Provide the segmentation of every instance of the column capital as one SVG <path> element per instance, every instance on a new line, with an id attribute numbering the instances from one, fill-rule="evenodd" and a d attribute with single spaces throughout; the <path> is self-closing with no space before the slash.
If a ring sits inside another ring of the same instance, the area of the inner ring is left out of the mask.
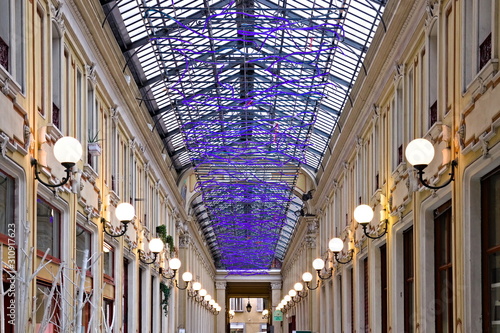
<path id="1" fill-rule="evenodd" d="M 222 281 L 217 281 L 219 282 L 215 282 L 215 285 L 216 289 L 226 289 L 227 283 L 228 282 Z"/>
<path id="2" fill-rule="evenodd" d="M 282 283 L 280 282 L 272 282 L 271 285 L 271 289 L 274 290 L 281 290 L 282 288 Z"/>

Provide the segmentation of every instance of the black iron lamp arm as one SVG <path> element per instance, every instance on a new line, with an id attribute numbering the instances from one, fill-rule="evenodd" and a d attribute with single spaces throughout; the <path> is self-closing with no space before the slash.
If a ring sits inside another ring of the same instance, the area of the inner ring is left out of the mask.
<path id="1" fill-rule="evenodd" d="M 71 176 L 72 169 L 75 164 L 76 163 L 63 163 L 63 165 L 66 169 L 65 168 L 66 175 L 59 184 L 50 184 L 46 182 L 45 182 L 38 176 L 41 172 L 38 167 L 38 162 L 35 158 L 31 158 L 31 165 L 34 167 L 35 171 L 35 179 L 39 182 L 48 187 L 53 188 L 59 187 L 64 185 L 70 180 Z"/>
<path id="2" fill-rule="evenodd" d="M 320 279 L 322 280 L 326 280 L 331 278 L 333 274 L 333 267 L 332 269 L 331 267 L 326 275 L 322 275 L 321 272 L 321 270 L 317 270 L 317 274 Z"/>
<path id="3" fill-rule="evenodd" d="M 170 279 L 168 280 L 175 278 L 176 274 L 176 271 L 178 270 L 171 270 L 173 271 L 171 275 L 167 274 L 164 270 L 164 269 L 160 267 L 160 271 L 159 272 L 162 277 L 166 279 Z"/>
<path id="4" fill-rule="evenodd" d="M 427 165 L 415 165 L 413 166 L 417 169 L 418 175 L 419 180 L 422 185 L 430 189 L 436 190 L 445 187 L 449 184 L 454 180 L 455 171 L 455 167 L 459 166 L 458 165 L 458 161 L 454 160 L 452 161 L 451 162 L 451 170 L 449 174 L 450 176 L 449 180 L 447 181 L 443 184 L 439 186 L 435 186 L 429 185 L 423 178 L 424 171 L 423 173 L 423 171 Z"/>
<path id="5" fill-rule="evenodd" d="M 321 280 L 317 280 L 317 284 L 316 287 L 312 288 L 311 286 L 310 288 L 310 282 L 305 282 L 305 284 L 307 288 L 307 289 L 311 290 L 315 290 L 318 289 L 319 285 L 320 287 Z"/>
<path id="6" fill-rule="evenodd" d="M 384 226 L 383 232 L 378 234 L 377 236 L 373 236 L 368 233 L 367 228 L 368 224 L 362 224 L 363 230 L 365 236 L 371 239 L 378 239 L 382 237 L 387 233 L 388 229 L 388 221 L 386 218 L 383 222 Z"/>
<path id="7" fill-rule="evenodd" d="M 334 256 L 336 261 L 341 264 L 346 264 L 352 261 L 353 257 L 353 252 L 351 249 L 349 259 L 345 261 L 339 260 L 338 257 L 338 253 L 340 252 L 334 252 Z"/>
<path id="8" fill-rule="evenodd" d="M 122 236 L 127 232 L 128 224 L 131 221 L 121 221 L 121 231 L 117 233 L 113 231 L 109 225 L 108 226 L 108 221 L 107 221 L 103 218 L 101 218 L 101 222 L 103 225 L 103 231 L 108 235 L 112 237 L 118 237 Z"/>
<path id="9" fill-rule="evenodd" d="M 182 290 L 186 290 L 188 287 L 190 283 L 188 282 L 186 282 L 185 287 L 180 287 L 178 283 L 178 280 L 175 280 L 175 285 L 178 289 Z"/>
<path id="10" fill-rule="evenodd" d="M 151 253 L 153 254 L 153 258 L 152 258 L 148 261 L 146 258 L 146 253 L 142 250 L 140 249 L 138 250 L 139 256 L 140 261 L 144 263 L 145 264 L 151 264 L 155 262 L 157 257 L 157 253 Z"/>

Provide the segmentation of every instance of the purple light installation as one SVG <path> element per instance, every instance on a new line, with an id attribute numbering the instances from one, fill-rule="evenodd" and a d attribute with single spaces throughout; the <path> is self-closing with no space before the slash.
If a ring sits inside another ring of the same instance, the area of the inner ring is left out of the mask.
<path id="1" fill-rule="evenodd" d="M 171 7 L 143 7 L 144 17 L 151 25 L 151 40 L 159 59 L 170 58 L 183 65 L 175 82 L 165 83 L 170 98 L 175 107 L 185 143 L 198 179 L 197 189 L 202 196 L 218 248 L 218 266 L 236 274 L 254 274 L 268 268 L 275 257 L 277 245 L 290 214 L 289 209 L 300 167 L 305 161 L 305 151 L 310 148 L 309 138 L 316 119 L 317 104 L 324 95 L 325 86 L 335 85 L 327 79 L 329 75 L 322 54 L 336 51 L 335 40 L 342 38 L 342 27 L 329 23 L 313 24 L 308 20 L 295 20 L 270 14 L 274 10 L 259 8 L 244 8 L 233 1 L 224 8 L 210 11 L 203 20 L 188 19 L 175 16 Z M 169 36 L 155 36 L 155 31 L 170 26 Z M 280 44 L 283 38 L 290 39 L 286 47 Z"/>

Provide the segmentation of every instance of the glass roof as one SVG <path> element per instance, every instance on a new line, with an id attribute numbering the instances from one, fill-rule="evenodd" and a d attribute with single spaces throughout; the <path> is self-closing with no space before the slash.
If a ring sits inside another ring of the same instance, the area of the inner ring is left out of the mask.
<path id="1" fill-rule="evenodd" d="M 269 268 L 275 260 L 283 260 L 303 203 L 293 192 L 300 169 L 305 167 L 314 174 L 318 171 L 341 112 L 349 98 L 349 94 L 381 17 L 385 1 L 367 0 L 346 1 L 324 0 L 167 0 L 121 0 L 116 1 L 101 0 L 107 18 L 142 94 L 141 99 L 147 106 L 172 162 L 171 166 L 179 173 L 188 168 L 193 168 L 197 177 L 200 196 L 191 204 L 218 267 L 241 272 Z"/>

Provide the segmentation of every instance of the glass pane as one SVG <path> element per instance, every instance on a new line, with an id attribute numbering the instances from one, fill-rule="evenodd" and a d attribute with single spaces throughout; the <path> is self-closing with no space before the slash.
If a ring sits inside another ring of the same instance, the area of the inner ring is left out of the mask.
<path id="1" fill-rule="evenodd" d="M 90 232 L 85 229 L 84 229 L 77 225 L 76 230 L 76 262 L 79 267 L 83 266 L 84 255 L 84 251 L 88 249 L 87 257 L 87 261 L 90 256 L 91 256 L 90 249 L 90 239 L 91 235 Z"/>
<path id="2" fill-rule="evenodd" d="M 60 236 L 59 232 L 60 224 L 60 212 L 55 209 L 39 198 L 37 201 L 37 249 L 45 253 L 49 248 L 48 254 L 59 259 L 59 250 Z"/>
<path id="3" fill-rule="evenodd" d="M 487 212 L 489 223 L 488 222 L 489 228 L 489 243 L 486 248 L 491 248 L 495 246 L 500 245 L 500 206 L 498 203 L 500 196 L 500 171 L 496 174 L 488 179 L 489 183 L 489 193 L 486 200 L 490 201 L 488 203 L 488 212 Z"/>
<path id="4" fill-rule="evenodd" d="M 104 246 L 103 261 L 104 259 L 104 274 L 109 276 L 112 277 L 114 276 L 113 272 L 114 262 L 114 252 L 113 252 L 111 247 L 105 243 Z"/>
<path id="5" fill-rule="evenodd" d="M 14 225 L 13 227 L 14 219 L 14 180 L 8 176 L 0 172 L 0 233 L 11 236 L 12 238 L 14 231 Z M 11 224 L 11 226 L 8 225 Z"/>

